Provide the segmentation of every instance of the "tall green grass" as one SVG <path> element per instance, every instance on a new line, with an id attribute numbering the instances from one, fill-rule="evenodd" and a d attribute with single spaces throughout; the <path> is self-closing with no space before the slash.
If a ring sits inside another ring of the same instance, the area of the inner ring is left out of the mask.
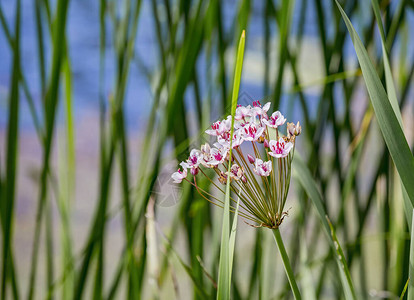
<path id="1" fill-rule="evenodd" d="M 224 1 L 177 1 L 101 0 L 99 4 L 100 42 L 99 110 L 100 115 L 98 187 L 96 204 L 83 241 L 79 241 L 74 232 L 75 201 L 91 201 L 75 197 L 76 170 L 80 168 L 75 146 L 79 135 L 74 107 L 78 100 L 73 95 L 73 64 L 67 30 L 73 8 L 69 0 L 34 1 L 35 35 L 40 96 L 33 93 L 22 56 L 23 4 L 17 0 L 12 23 L 0 4 L 0 25 L 11 57 L 6 109 L 1 111 L 8 123 L 1 133 L 5 142 L 0 151 L 1 289 L 1 299 L 118 299 L 122 297 L 130 299 L 208 299 L 216 297 L 223 299 L 292 298 L 292 289 L 277 255 L 268 261 L 273 246 L 269 233 L 238 224 L 237 240 L 234 235 L 237 220 L 230 223 L 232 214 L 212 207 L 190 187 L 183 187 L 180 200 L 171 212 L 171 223 L 164 227 L 160 218 L 165 209 L 156 205 L 159 195 L 153 192 L 166 162 L 184 159 L 189 147 L 219 114 L 230 113 L 238 94 L 232 89 L 233 67 L 237 67 L 237 47 L 242 30 L 246 28 L 246 53 L 243 74 L 248 74 L 251 49 L 259 49 L 265 61 L 262 71 L 264 96 L 272 100 L 274 110 L 285 106 L 301 118 L 304 136 L 293 161 L 293 181 L 287 207 L 291 207 L 289 219 L 281 226 L 292 275 L 303 296 L 318 299 L 374 299 L 379 295 L 395 298 L 412 299 L 412 209 L 414 205 L 414 171 L 413 146 L 403 125 L 412 121 L 402 118 L 411 106 L 414 61 L 411 56 L 408 15 L 414 13 L 412 1 L 371 1 L 355 1 L 329 2 L 317 0 L 277 1 L 265 0 L 258 11 L 253 1 L 238 1 L 230 15 Z M 29 249 L 16 249 L 16 221 L 16 204 L 20 202 L 22 158 L 26 150 L 19 147 L 24 131 L 19 125 L 24 104 L 28 107 L 34 130 L 42 150 L 39 177 L 35 183 L 38 195 L 32 199 L 36 205 Z M 151 107 L 138 153 L 129 147 L 129 140 L 135 138 L 126 125 L 125 99 L 128 86 L 132 84 L 131 69 L 136 67 L 146 77 L 154 97 L 136 104 Z M 142 67 L 146 61 L 136 50 L 136 45 L 145 42 L 137 32 L 143 12 L 151 14 L 157 49 L 157 68 L 149 71 Z M 321 61 L 322 77 L 306 80 L 303 56 L 312 42 Z M 108 224 L 113 218 L 121 218 L 123 243 L 121 256 L 112 255 L 107 247 L 110 240 Z M 110 58 L 115 64 L 111 96 L 105 94 L 105 65 Z M 120 207 L 113 212 L 114 181 L 120 184 Z M 262 21 L 260 39 L 250 33 L 252 22 Z M 314 19 L 317 37 L 309 39 L 305 29 Z M 244 77 L 238 77 L 241 91 L 246 91 Z M 56 122 L 60 110 L 64 111 L 64 123 Z M 207 191 L 211 183 L 200 180 L 199 184 Z M 22 255 L 29 256 L 30 266 L 23 265 Z M 357 55 L 347 54 L 350 41 Z M 59 228 L 59 238 L 50 229 Z M 171 142 L 174 146 L 172 153 L 167 151 Z"/>

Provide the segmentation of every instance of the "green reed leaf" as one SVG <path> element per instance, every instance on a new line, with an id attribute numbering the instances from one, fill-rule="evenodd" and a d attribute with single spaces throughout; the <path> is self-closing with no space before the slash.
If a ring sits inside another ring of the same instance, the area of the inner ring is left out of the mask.
<path id="1" fill-rule="evenodd" d="M 386 40 L 384 28 L 382 22 L 380 10 L 378 2 L 379 1 L 371 0 L 374 12 L 375 17 L 380 31 L 383 59 L 387 94 L 391 105 L 399 124 L 402 130 L 404 129 L 403 127 L 402 118 L 397 97 L 392 74 L 388 56 L 386 48 Z M 406 216 L 408 224 L 411 224 L 412 215 L 411 213 L 413 208 L 406 190 L 403 184 L 401 182 L 401 186 L 405 208 Z"/>
<path id="2" fill-rule="evenodd" d="M 229 219 L 230 197 L 230 175 L 227 181 L 223 215 L 222 232 L 218 280 L 218 284 L 217 299 L 230 299 L 231 281 L 231 271 L 234 249 L 234 244 L 232 245 L 232 249 L 229 241 L 230 227 Z M 241 78 L 245 41 L 245 32 L 243 30 L 239 43 L 236 61 L 234 82 L 233 87 L 231 112 L 232 118 L 231 132 L 230 136 L 233 136 L 234 124 L 234 117 L 236 109 Z M 232 139 L 230 139 L 230 148 L 229 155 L 232 156 Z M 228 172 L 230 173 L 231 164 L 229 162 Z"/>
<path id="3" fill-rule="evenodd" d="M 349 270 L 348 269 L 344 253 L 337 237 L 336 234 L 335 230 L 331 222 L 328 217 L 329 216 L 325 216 L 328 222 L 330 228 L 331 236 L 333 240 L 335 249 L 336 251 L 339 268 L 341 268 L 345 271 L 340 273 L 341 279 L 345 275 L 346 282 L 352 282 Z M 356 299 L 355 293 L 352 286 L 349 286 L 351 285 L 343 287 L 345 288 L 344 292 L 347 299 Z"/>
<path id="4" fill-rule="evenodd" d="M 409 284 L 410 280 L 410 278 L 408 278 L 405 284 L 402 292 L 399 299 L 402 300 L 403 300 Z M 407 298 L 410 300 L 412 299 Z"/>
<path id="5" fill-rule="evenodd" d="M 414 180 L 414 158 L 411 152 L 404 134 L 393 107 L 388 97 L 368 54 L 352 24 L 346 14 L 343 10 L 339 3 L 335 0 L 349 32 L 358 58 L 366 85 L 375 113 L 380 128 L 385 141 L 409 198 L 412 206 L 414 203 L 414 186 L 412 183 Z M 399 109 L 396 106 L 397 112 Z"/>
<path id="6" fill-rule="evenodd" d="M 409 269 L 408 296 L 407 300 L 414 300 L 414 280 L 413 282 L 414 274 L 414 218 L 411 227 L 411 239 L 410 246 L 409 265 Z M 414 214 L 414 209 L 413 212 Z"/>
<path id="7" fill-rule="evenodd" d="M 311 200 L 317 211 L 319 219 L 323 226 L 328 237 L 328 240 L 333 250 L 337 251 L 334 241 L 331 235 L 331 228 L 326 217 L 326 213 L 322 203 L 322 198 L 318 190 L 317 185 L 312 176 L 309 170 L 301 158 L 298 153 L 295 153 L 295 157 L 292 164 L 293 176 L 297 179 L 308 196 Z M 344 260 L 342 261 L 335 255 L 338 266 L 341 281 L 344 291 L 346 299 L 356 299 L 356 297 L 351 277 L 347 266 Z"/>
<path id="8" fill-rule="evenodd" d="M 200 284 L 196 274 L 194 274 L 194 269 L 187 265 L 174 248 L 170 240 L 163 234 L 160 235 L 164 238 L 164 239 L 166 243 L 166 248 L 170 250 L 171 252 L 176 258 L 187 274 L 191 280 L 195 288 L 195 290 L 200 299 L 211 299 L 210 295 L 208 295 L 206 291 L 204 286 Z M 170 260 L 173 257 L 169 257 Z"/>
<path id="9" fill-rule="evenodd" d="M 229 240 L 229 248 L 230 254 L 229 252 L 229 257 L 232 258 L 234 254 L 235 241 L 236 237 L 237 227 L 238 214 L 240 201 L 241 187 L 238 194 L 238 197 L 236 207 L 234 214 L 233 222 Z M 233 259 L 230 259 L 229 263 L 230 265 L 230 272 L 232 269 L 233 263 Z"/>
<path id="10" fill-rule="evenodd" d="M 4 212 L 0 215 L 3 229 L 2 236 L 2 270 L 1 293 L 1 299 L 7 299 L 7 284 L 9 280 L 12 284 L 13 292 L 13 296 L 18 298 L 17 279 L 15 272 L 13 257 L 13 232 L 14 214 L 16 198 L 17 174 L 19 146 L 19 119 L 20 111 L 19 80 L 20 58 L 21 1 L 19 0 L 16 5 L 15 18 L 15 35 L 13 51 L 12 76 L 10 83 L 10 90 L 8 98 L 8 117 L 7 132 L 6 163 L 4 192 L 0 194 L 1 204 L 0 209 Z"/>

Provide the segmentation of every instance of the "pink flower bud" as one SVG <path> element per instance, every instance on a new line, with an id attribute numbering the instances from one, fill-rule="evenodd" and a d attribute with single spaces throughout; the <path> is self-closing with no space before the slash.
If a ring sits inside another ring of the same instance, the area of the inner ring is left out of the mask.
<path id="1" fill-rule="evenodd" d="M 264 142 L 264 146 L 265 148 L 269 148 L 269 143 L 267 139 L 265 139 Z"/>
<path id="2" fill-rule="evenodd" d="M 254 156 L 253 158 L 249 153 L 247 156 L 250 163 L 253 164 L 254 164 L 255 160 Z"/>
<path id="3" fill-rule="evenodd" d="M 196 176 L 197 175 L 199 171 L 198 168 L 191 168 L 190 172 L 191 172 L 192 175 Z"/>
<path id="4" fill-rule="evenodd" d="M 241 179 L 243 183 L 247 183 L 247 179 L 246 176 L 243 175 L 241 178 Z"/>

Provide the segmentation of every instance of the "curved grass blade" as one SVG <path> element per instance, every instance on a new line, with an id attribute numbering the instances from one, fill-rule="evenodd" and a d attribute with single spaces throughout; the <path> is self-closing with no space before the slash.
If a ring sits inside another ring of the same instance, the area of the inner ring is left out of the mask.
<path id="1" fill-rule="evenodd" d="M 386 48 L 386 40 L 385 33 L 381 17 L 379 5 L 377 1 L 371 0 L 374 12 L 375 17 L 377 21 L 380 32 L 383 58 L 386 86 L 387 94 L 391 105 L 401 128 L 403 130 L 402 118 L 397 97 L 392 74 L 389 60 Z M 408 224 L 411 224 L 412 220 L 412 212 L 413 206 L 410 201 L 406 190 L 403 184 L 401 184 L 402 191 L 405 209 L 406 217 Z"/>
<path id="2" fill-rule="evenodd" d="M 313 300 L 317 300 L 316 295 L 315 287 L 316 287 L 313 281 L 312 275 L 311 268 L 309 264 L 308 253 L 306 242 L 305 243 L 306 239 L 305 233 L 302 233 L 300 239 L 305 242 L 301 242 L 300 249 L 301 271 L 302 275 L 303 274 L 301 282 L 302 282 L 302 292 L 304 296 L 305 299 Z"/>
<path id="3" fill-rule="evenodd" d="M 411 234 L 410 253 L 409 265 L 408 294 L 408 300 L 414 300 L 414 283 L 412 279 L 414 278 L 414 229 L 414 218 L 411 227 Z M 414 209 L 413 212 L 414 214 Z"/>
<path id="4" fill-rule="evenodd" d="M 410 280 L 410 278 L 408 278 L 405 285 L 404 286 L 404 287 L 399 299 L 402 300 L 403 300 L 409 284 Z M 412 299 L 407 298 L 410 300 Z"/>
<path id="5" fill-rule="evenodd" d="M 225 200 L 223 214 L 222 232 L 219 267 L 217 299 L 230 299 L 231 275 L 232 257 L 230 257 L 234 252 L 234 246 L 230 249 L 229 237 L 230 231 L 229 215 L 230 197 L 230 181 L 228 176 L 226 188 Z M 241 78 L 245 41 L 245 32 L 243 30 L 239 43 L 236 61 L 235 73 L 232 97 L 232 102 L 231 111 L 232 119 L 231 132 L 230 136 L 233 136 L 234 124 L 234 117 L 236 109 Z M 231 158 L 232 152 L 232 141 L 231 139 L 229 155 Z M 229 164 L 228 172 L 230 172 L 231 164 Z"/>
<path id="6" fill-rule="evenodd" d="M 347 265 L 344 253 L 337 237 L 336 234 L 335 230 L 331 222 L 328 217 L 327 215 L 326 218 L 330 228 L 332 239 L 333 239 L 336 252 L 337 256 L 338 257 L 340 266 L 343 268 L 344 272 L 341 272 L 340 275 L 342 278 L 345 274 L 345 277 L 347 282 L 351 282 L 351 279 L 349 271 Z M 344 290 L 346 296 L 347 295 L 350 291 L 352 294 L 352 296 L 355 300 L 355 292 L 351 290 L 351 291 Z M 347 296 L 347 297 L 351 297 L 349 296 Z"/>
<path id="7" fill-rule="evenodd" d="M 335 1 L 347 27 L 353 42 L 367 88 L 375 113 L 380 128 L 388 149 L 396 167 L 411 203 L 414 206 L 414 186 L 412 183 L 414 180 L 414 159 L 396 115 L 383 86 L 366 50 L 353 26 L 337 0 Z"/>
<path id="8" fill-rule="evenodd" d="M 42 133 L 41 124 L 39 120 L 39 117 L 36 112 L 34 100 L 29 90 L 28 84 L 26 79 L 22 71 L 21 66 L 19 66 L 19 75 L 24 94 L 28 104 L 30 113 L 32 117 L 34 126 L 38 135 L 39 139 L 42 139 Z M 8 26 L 1 6 L 0 7 L 0 23 L 5 35 L 10 48 L 13 50 L 14 46 L 14 41 L 11 35 L 10 30 Z"/>
<path id="9" fill-rule="evenodd" d="M 202 299 L 211 299 L 211 298 L 207 293 L 205 290 L 204 286 L 201 284 L 197 278 L 196 274 L 194 274 L 194 269 L 187 265 L 174 248 L 171 241 L 162 231 L 157 225 L 157 228 L 156 228 L 160 234 L 160 235 L 165 241 L 166 250 L 167 250 L 174 254 L 178 261 L 184 269 L 190 278 L 193 284 L 194 284 L 195 290 L 198 296 Z M 171 256 L 169 256 L 168 259 L 171 259 Z M 158 224 L 154 223 L 154 226 Z"/>
<path id="10" fill-rule="evenodd" d="M 283 84 L 284 72 L 287 59 L 287 44 L 292 21 L 293 13 L 293 8 L 296 2 L 292 0 L 282 0 L 281 8 L 278 12 L 280 20 L 280 24 L 279 31 L 280 29 L 279 46 L 279 63 L 276 82 L 274 90 L 274 102 L 273 100 L 274 107 L 279 107 L 282 92 Z"/>
<path id="11" fill-rule="evenodd" d="M 320 220 L 325 230 L 325 233 L 329 236 L 328 240 L 333 250 L 337 251 L 334 241 L 331 235 L 331 230 L 330 226 L 326 217 L 326 213 L 322 203 L 322 198 L 317 188 L 317 186 L 309 170 L 303 161 L 300 157 L 298 153 L 295 153 L 295 157 L 292 163 L 293 176 L 297 179 L 314 205 L 317 211 Z M 356 295 L 347 265 L 339 260 L 338 256 L 335 255 L 336 260 L 340 274 L 340 277 L 342 285 L 343 286 L 346 299 L 356 299 Z"/>

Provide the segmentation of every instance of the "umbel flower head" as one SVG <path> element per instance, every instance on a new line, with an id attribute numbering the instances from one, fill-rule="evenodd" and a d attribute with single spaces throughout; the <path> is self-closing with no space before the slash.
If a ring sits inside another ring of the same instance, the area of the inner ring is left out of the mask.
<path id="1" fill-rule="evenodd" d="M 222 186 L 230 180 L 230 189 L 240 197 L 240 206 L 242 210 L 238 213 L 246 219 L 256 223 L 255 227 L 278 228 L 287 214 L 284 210 L 290 183 L 291 171 L 291 163 L 293 158 L 295 146 L 295 139 L 301 132 L 301 124 L 287 123 L 287 135 L 280 133 L 278 127 L 282 126 L 287 121 L 279 111 L 273 112 L 269 117 L 267 113 L 270 107 L 270 102 L 262 106 L 259 101 L 255 101 L 252 106 L 238 106 L 235 113 L 233 133 L 231 137 L 231 116 L 212 124 L 211 129 L 206 130 L 207 134 L 215 138 L 216 142 L 211 146 L 207 143 L 201 146 L 200 150 L 196 149 L 191 150 L 189 157 L 186 161 L 180 163 L 181 168 L 171 176 L 175 183 L 180 183 L 184 180 L 193 185 L 203 198 L 221 207 L 225 206 L 223 201 L 200 187 L 197 183 L 197 176 L 205 176 L 218 191 L 225 193 Z M 218 182 L 206 174 L 208 169 L 214 170 L 218 177 Z M 237 201 L 234 197 L 230 197 L 231 202 L 230 210 L 234 211 Z M 230 144 L 233 149 L 230 156 Z"/>

